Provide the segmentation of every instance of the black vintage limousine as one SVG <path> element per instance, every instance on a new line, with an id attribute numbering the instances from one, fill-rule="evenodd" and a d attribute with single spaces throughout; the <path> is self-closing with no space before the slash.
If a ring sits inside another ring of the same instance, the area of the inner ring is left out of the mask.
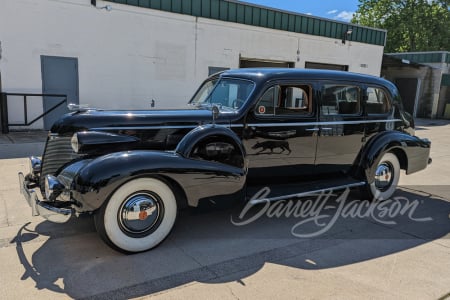
<path id="1" fill-rule="evenodd" d="M 392 196 L 397 186 L 401 168 L 408 174 L 423 170 L 430 162 L 430 141 L 414 136 L 414 120 L 403 108 L 399 93 L 393 84 L 381 78 L 345 72 L 292 69 L 241 69 L 226 71 L 206 79 L 186 106 L 175 110 L 113 111 L 90 109 L 79 109 L 64 116 L 54 124 L 49 134 L 42 160 L 35 157 L 30 158 L 31 172 L 25 176 L 19 173 L 22 192 L 32 208 L 33 215 L 40 215 L 51 221 L 62 222 L 82 213 L 94 213 L 96 228 L 103 240 L 114 248 L 124 252 L 138 252 L 150 249 L 162 242 L 172 229 L 179 209 L 187 206 L 196 207 L 205 203 L 220 203 L 249 198 L 249 190 L 256 186 L 269 186 L 273 192 L 263 199 L 251 198 L 252 204 L 296 197 L 331 190 L 358 187 L 371 199 L 384 200 Z"/>

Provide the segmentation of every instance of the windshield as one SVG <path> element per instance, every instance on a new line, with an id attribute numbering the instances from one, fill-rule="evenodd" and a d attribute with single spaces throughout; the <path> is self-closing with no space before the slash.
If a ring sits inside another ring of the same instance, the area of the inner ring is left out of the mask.
<path id="1" fill-rule="evenodd" d="M 240 108 L 245 102 L 252 92 L 254 87 L 254 83 L 250 81 L 238 79 L 224 78 L 219 80 L 215 78 L 204 83 L 197 93 L 192 99 L 190 103 L 197 106 L 217 104 L 220 107 L 226 107 L 236 109 Z"/>

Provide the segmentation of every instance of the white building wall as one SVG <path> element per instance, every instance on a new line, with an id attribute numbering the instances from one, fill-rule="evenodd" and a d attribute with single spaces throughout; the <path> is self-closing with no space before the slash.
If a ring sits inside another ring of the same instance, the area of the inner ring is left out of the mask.
<path id="1" fill-rule="evenodd" d="M 156 102 L 156 108 L 181 105 L 187 102 L 199 84 L 208 74 L 208 66 L 234 68 L 239 67 L 239 57 L 295 62 L 296 67 L 303 68 L 306 61 L 333 64 L 349 65 L 349 71 L 380 75 L 383 47 L 347 41 L 344 46 L 339 40 L 219 21 L 106 2 L 97 1 L 97 6 L 111 5 L 114 9 L 110 12 L 92 7 L 89 0 L 0 0 L 0 35 L 1 49 L 0 68 L 3 91 L 42 93 L 41 64 L 40 55 L 71 57 L 78 58 L 80 104 L 109 109 L 148 109 L 153 98 Z M 23 121 L 23 107 L 17 103 L 9 103 L 9 122 Z M 29 101 L 30 118 L 42 113 L 42 101 Z M 42 128 L 44 123 L 38 122 L 32 128 Z"/>

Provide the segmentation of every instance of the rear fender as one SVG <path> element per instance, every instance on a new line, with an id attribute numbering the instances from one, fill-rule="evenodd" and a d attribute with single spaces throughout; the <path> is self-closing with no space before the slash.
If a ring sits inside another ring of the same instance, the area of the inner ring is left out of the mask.
<path id="1" fill-rule="evenodd" d="M 369 180 L 369 184 L 373 179 L 377 166 L 383 155 L 388 152 L 391 152 L 395 154 L 399 160 L 402 169 L 405 169 L 407 174 L 411 174 L 427 167 L 431 144 L 429 141 L 397 131 L 386 131 L 381 133 L 380 133 L 370 139 L 361 150 L 356 161 L 357 163 L 357 177 L 363 177 Z"/>

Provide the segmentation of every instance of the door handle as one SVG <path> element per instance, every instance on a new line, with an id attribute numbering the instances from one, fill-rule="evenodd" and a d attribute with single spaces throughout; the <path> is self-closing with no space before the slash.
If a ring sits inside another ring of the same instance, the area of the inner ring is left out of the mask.
<path id="1" fill-rule="evenodd" d="M 307 128 L 309 129 L 305 129 L 305 131 L 319 131 L 319 128 Z"/>

